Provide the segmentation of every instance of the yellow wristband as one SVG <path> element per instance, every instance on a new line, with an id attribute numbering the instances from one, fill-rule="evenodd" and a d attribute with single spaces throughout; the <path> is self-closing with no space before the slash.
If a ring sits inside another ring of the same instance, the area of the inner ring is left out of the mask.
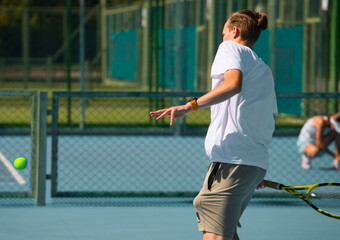
<path id="1" fill-rule="evenodd" d="M 190 104 L 193 110 L 196 111 L 198 110 L 197 99 L 198 98 L 194 98 L 190 100 Z"/>

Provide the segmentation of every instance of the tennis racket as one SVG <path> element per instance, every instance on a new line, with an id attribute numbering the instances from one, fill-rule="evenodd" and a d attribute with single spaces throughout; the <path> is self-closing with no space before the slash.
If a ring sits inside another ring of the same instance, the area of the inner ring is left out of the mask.
<path id="1" fill-rule="evenodd" d="M 310 185 L 302 186 L 288 186 L 272 181 L 264 180 L 265 186 L 271 188 L 286 191 L 300 198 L 306 202 L 310 206 L 317 211 L 329 217 L 340 219 L 340 183 L 333 182 L 329 182 Z M 303 190 L 304 193 L 299 192 L 296 190 Z"/>

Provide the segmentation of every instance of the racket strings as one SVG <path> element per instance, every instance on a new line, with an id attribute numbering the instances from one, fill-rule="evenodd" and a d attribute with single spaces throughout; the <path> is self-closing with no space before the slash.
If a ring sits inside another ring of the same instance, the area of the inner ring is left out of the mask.
<path id="1" fill-rule="evenodd" d="M 329 213 L 336 215 L 340 215 L 340 186 L 335 186 L 329 185 L 331 186 L 327 186 L 317 187 L 311 190 L 309 194 L 309 201 L 314 205 L 320 209 Z"/>

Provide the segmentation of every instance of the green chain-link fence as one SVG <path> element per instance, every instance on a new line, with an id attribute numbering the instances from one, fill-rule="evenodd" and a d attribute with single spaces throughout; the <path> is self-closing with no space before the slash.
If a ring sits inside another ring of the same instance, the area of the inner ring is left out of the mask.
<path id="1" fill-rule="evenodd" d="M 173 126 L 169 126 L 169 120 L 156 121 L 148 115 L 150 111 L 186 102 L 188 98 L 202 95 L 204 92 L 186 93 L 110 92 L 54 92 L 52 98 L 48 101 L 45 95 L 40 93 L 18 94 L 12 91 L 10 97 L 4 90 L 0 95 L 4 113 L 0 119 L 1 133 L 1 155 L 7 158 L 9 164 L 1 164 L 0 205 L 8 205 L 19 204 L 17 197 L 34 201 L 44 204 L 44 192 L 45 174 L 35 163 L 40 159 L 40 167 L 48 166 L 46 178 L 51 180 L 51 187 L 46 194 L 52 196 L 52 203 L 61 203 L 67 199 L 80 204 L 126 204 L 132 202 L 151 202 L 157 199 L 192 199 L 201 187 L 209 162 L 204 150 L 204 138 L 210 119 L 209 109 L 202 109 L 176 121 Z M 312 170 L 301 169 L 301 157 L 297 150 L 296 141 L 300 128 L 308 118 L 318 114 L 327 115 L 334 104 L 338 103 L 339 93 L 289 93 L 278 94 L 279 112 L 276 116 L 276 129 L 270 151 L 270 167 L 265 178 L 289 184 L 301 185 L 327 181 L 340 182 L 340 172 L 332 168 L 332 159 L 325 154 L 314 160 Z M 16 156 L 26 156 L 31 164 L 26 169 L 18 172 L 26 182 L 22 184 L 13 180 L 13 176 L 6 177 L 13 161 Z M 256 191 L 256 197 L 273 197 L 275 191 L 266 189 Z M 44 126 L 48 126 L 48 134 L 44 136 Z M 52 115 L 47 116 L 44 112 Z"/>

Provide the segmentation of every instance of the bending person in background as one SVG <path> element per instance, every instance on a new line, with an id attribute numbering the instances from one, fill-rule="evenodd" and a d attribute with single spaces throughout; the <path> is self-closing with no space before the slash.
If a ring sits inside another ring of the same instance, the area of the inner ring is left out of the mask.
<path id="1" fill-rule="evenodd" d="M 333 159 L 333 167 L 336 169 L 340 169 L 340 113 L 335 113 L 337 114 L 325 116 L 315 116 L 311 118 L 305 123 L 300 132 L 297 143 L 298 150 L 302 153 L 302 161 L 301 166 L 305 169 L 311 169 L 311 159 L 315 158 L 323 153 L 329 154 Z M 329 147 L 332 142 L 334 142 L 335 148 L 333 153 L 329 148 Z"/>

